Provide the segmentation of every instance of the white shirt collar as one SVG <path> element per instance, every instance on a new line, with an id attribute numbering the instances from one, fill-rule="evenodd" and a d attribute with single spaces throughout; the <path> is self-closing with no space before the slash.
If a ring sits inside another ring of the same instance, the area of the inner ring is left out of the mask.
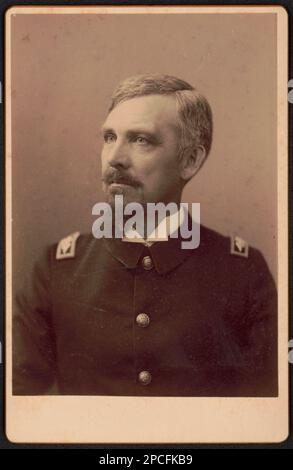
<path id="1" fill-rule="evenodd" d="M 146 246 L 150 246 L 154 243 L 160 241 L 168 241 L 168 237 L 174 233 L 181 226 L 187 214 L 182 206 L 180 209 L 174 213 L 164 218 L 158 225 L 155 229 L 146 239 L 141 236 L 135 229 L 129 230 L 125 233 L 125 235 L 121 241 L 136 243 L 142 243 Z"/>

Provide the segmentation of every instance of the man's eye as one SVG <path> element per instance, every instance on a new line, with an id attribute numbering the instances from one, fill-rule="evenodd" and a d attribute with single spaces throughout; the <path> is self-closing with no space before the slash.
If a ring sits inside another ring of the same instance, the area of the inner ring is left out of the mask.
<path id="1" fill-rule="evenodd" d="M 104 138 L 105 143 L 109 143 L 108 144 L 112 143 L 116 141 L 116 136 L 113 134 L 106 134 L 105 133 Z"/>
<path id="2" fill-rule="evenodd" d="M 144 137 L 140 136 L 137 136 L 134 140 L 137 144 L 142 145 L 148 145 L 150 143 L 149 140 Z"/>

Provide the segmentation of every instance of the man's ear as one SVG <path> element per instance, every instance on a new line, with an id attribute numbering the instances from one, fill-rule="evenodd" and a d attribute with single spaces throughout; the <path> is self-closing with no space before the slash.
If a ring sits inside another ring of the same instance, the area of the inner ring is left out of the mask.
<path id="1" fill-rule="evenodd" d="M 184 181 L 188 181 L 198 172 L 205 160 L 206 156 L 206 151 L 203 146 L 199 146 L 195 149 L 184 149 L 184 153 L 181 157 L 181 177 Z"/>

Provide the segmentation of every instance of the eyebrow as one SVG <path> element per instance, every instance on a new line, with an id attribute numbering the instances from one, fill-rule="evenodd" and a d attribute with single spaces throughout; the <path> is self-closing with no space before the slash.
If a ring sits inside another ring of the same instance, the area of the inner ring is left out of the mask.
<path id="1" fill-rule="evenodd" d="M 107 127 L 102 126 L 101 130 L 102 134 L 111 133 L 115 133 L 114 129 Z"/>

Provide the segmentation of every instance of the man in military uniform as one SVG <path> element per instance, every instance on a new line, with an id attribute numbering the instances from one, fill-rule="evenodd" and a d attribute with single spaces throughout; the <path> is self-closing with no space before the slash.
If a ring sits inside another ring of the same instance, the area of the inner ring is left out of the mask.
<path id="1" fill-rule="evenodd" d="M 250 247 L 239 237 L 225 237 L 201 225 L 199 248 L 182 249 L 182 237 L 172 238 L 170 231 L 165 241 L 131 240 L 126 237 L 97 239 L 90 235 L 71 234 L 46 251 L 35 268 L 33 286 L 18 295 L 14 323 L 14 366 L 13 393 L 22 395 L 41 394 L 148 396 L 274 396 L 278 395 L 277 352 L 277 300 L 274 282 L 260 251 Z M 114 205 L 116 195 L 123 195 L 125 203 L 138 202 L 145 207 L 149 202 L 180 203 L 183 187 L 198 173 L 210 150 L 212 139 L 212 115 L 208 101 L 187 83 L 172 76 L 144 75 L 125 80 L 115 91 L 103 131 L 104 144 L 102 154 L 103 187 L 109 204 Z"/>

